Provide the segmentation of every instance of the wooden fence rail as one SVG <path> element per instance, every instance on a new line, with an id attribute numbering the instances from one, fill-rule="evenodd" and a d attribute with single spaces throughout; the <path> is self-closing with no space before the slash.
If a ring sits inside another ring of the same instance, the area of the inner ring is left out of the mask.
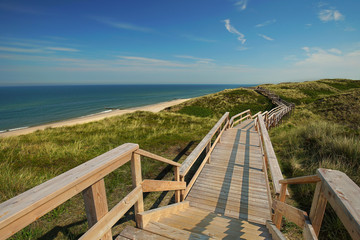
<path id="1" fill-rule="evenodd" d="M 90 230 L 83 235 L 82 239 L 112 239 L 111 227 L 134 205 L 136 214 L 144 212 L 143 197 L 143 192 L 156 191 L 164 191 L 175 190 L 175 201 L 180 201 L 180 191 L 185 189 L 186 183 L 180 182 L 179 171 L 180 164 L 159 156 L 140 149 L 138 144 L 126 143 L 70 170 L 15 197 L 0 204 L 0 239 L 6 239 L 77 194 L 82 192 L 84 200 L 86 213 Z M 104 179 L 104 177 L 131 160 L 131 164 L 133 187 L 133 191 L 130 193 L 111 210 L 108 211 Z M 175 166 L 175 181 L 146 180 L 142 181 L 141 170 L 141 155 Z"/>
<path id="2" fill-rule="evenodd" d="M 302 184 L 317 183 L 312 204 L 311 206 L 309 218 L 311 222 L 311 227 L 307 226 L 311 232 L 304 230 L 304 239 L 316 239 L 319 234 L 327 202 L 329 202 L 336 213 L 353 239 L 360 239 L 360 202 L 359 198 L 360 194 L 360 189 L 347 175 L 340 171 L 321 168 L 317 170 L 317 175 L 307 176 L 281 180 L 282 189 L 286 188 L 287 184 Z M 291 213 L 288 209 L 293 208 L 285 203 L 285 195 L 282 190 L 280 196 L 280 201 L 276 202 L 278 204 L 273 204 L 273 208 L 275 212 L 273 223 L 280 229 L 282 218 L 283 215 L 289 220 L 301 227 L 306 227 L 301 223 L 307 219 L 301 216 L 307 216 L 306 212 L 304 215 Z"/>

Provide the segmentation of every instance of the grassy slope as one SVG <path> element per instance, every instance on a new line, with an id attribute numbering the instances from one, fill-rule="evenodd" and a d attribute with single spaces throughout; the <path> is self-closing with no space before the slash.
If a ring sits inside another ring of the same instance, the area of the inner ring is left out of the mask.
<path id="1" fill-rule="evenodd" d="M 270 131 L 270 135 L 277 155 L 282 167 L 284 174 L 287 178 L 305 175 L 315 174 L 317 167 L 336 169 L 344 172 L 360 186 L 360 129 L 359 115 L 360 105 L 360 81 L 342 80 L 319 80 L 319 81 L 299 83 L 289 83 L 264 86 L 284 98 L 298 104 L 292 116 L 286 119 L 282 125 Z M 328 205 L 320 235 L 321 239 L 345 239 L 350 237 L 339 220 Z M 300 208 L 309 211 L 311 204 L 314 189 L 314 185 L 292 185 L 291 189 L 293 193 L 291 203 Z M 290 238 L 296 239 L 299 235 L 295 231 L 291 224 L 285 226 L 284 230 L 288 232 Z"/>
<path id="2" fill-rule="evenodd" d="M 258 97 L 249 90 L 237 89 L 198 98 L 194 101 L 191 101 L 191 105 L 201 102 L 211 102 L 211 116 L 203 117 L 188 116 L 193 114 L 182 114 L 165 111 L 160 113 L 138 112 L 91 123 L 69 127 L 49 129 L 22 136 L 0 139 L 0 202 L 4 201 L 107 151 L 127 142 L 138 143 L 141 148 L 168 158 L 182 162 L 190 152 L 212 127 L 227 108 L 242 111 L 245 106 L 254 106 L 254 110 L 263 110 L 271 105 L 267 99 L 262 96 Z M 77 239 L 87 228 L 86 218 L 81 195 L 77 195 L 14 236 L 18 239 L 31 239 L 35 238 L 46 239 Z M 131 178 L 129 163 L 105 178 L 109 207 L 113 206 L 131 190 Z M 173 179 L 172 169 L 167 167 L 163 164 L 152 160 L 144 160 L 142 164 L 143 178 L 158 179 Z M 173 196 L 173 192 L 166 193 L 151 193 L 145 197 L 145 208 L 149 209 L 157 205 L 166 205 Z M 114 229 L 113 233 L 119 232 L 126 224 L 134 224 L 132 212 L 124 217 Z M 261 107 L 255 106 L 255 102 L 262 102 Z"/>
<path id="3" fill-rule="evenodd" d="M 269 110 L 274 106 L 266 98 L 249 89 L 240 88 L 233 90 L 225 90 L 214 94 L 210 94 L 202 97 L 193 99 L 184 103 L 178 105 L 167 109 L 166 111 L 175 112 L 181 113 L 194 116 L 205 117 L 214 117 L 219 118 L 226 112 L 230 112 L 230 117 L 245 110 L 250 109 L 253 114 L 257 113 L 259 111 Z"/>

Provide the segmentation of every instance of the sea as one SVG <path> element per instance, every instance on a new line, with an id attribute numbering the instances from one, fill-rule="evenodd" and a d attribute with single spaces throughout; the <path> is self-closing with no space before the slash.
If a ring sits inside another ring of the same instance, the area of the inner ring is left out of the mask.
<path id="1" fill-rule="evenodd" d="M 149 105 L 172 100 L 190 98 L 196 97 L 229 89 L 241 87 L 250 87 L 256 85 L 74 85 L 68 86 L 32 86 L 0 87 L 0 132 L 15 130 L 73 118 L 111 111 L 115 109 L 124 109 Z"/>

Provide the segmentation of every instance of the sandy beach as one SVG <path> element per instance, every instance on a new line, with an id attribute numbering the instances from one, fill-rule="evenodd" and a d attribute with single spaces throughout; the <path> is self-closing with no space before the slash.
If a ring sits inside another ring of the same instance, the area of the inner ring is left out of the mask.
<path id="1" fill-rule="evenodd" d="M 53 128 L 60 127 L 69 126 L 91 122 L 101 120 L 109 117 L 122 115 L 127 113 L 131 113 L 137 111 L 141 111 L 158 112 L 168 107 L 177 105 L 190 99 L 178 99 L 171 101 L 158 103 L 156 104 L 139 107 L 126 109 L 122 110 L 114 110 L 109 112 L 96 114 L 62 121 L 41 125 L 22 129 L 5 132 L 0 133 L 0 137 L 4 137 L 17 136 L 26 134 L 31 133 L 38 130 L 43 130 L 47 128 Z"/>

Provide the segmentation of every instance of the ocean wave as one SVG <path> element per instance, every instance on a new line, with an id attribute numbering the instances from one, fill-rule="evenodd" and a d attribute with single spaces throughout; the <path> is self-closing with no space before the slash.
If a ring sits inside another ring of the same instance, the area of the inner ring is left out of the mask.
<path id="1" fill-rule="evenodd" d="M 29 128 L 29 126 L 24 126 L 26 127 L 22 127 L 10 129 L 4 130 L 0 130 L 0 133 L 8 132 L 24 129 Z"/>

